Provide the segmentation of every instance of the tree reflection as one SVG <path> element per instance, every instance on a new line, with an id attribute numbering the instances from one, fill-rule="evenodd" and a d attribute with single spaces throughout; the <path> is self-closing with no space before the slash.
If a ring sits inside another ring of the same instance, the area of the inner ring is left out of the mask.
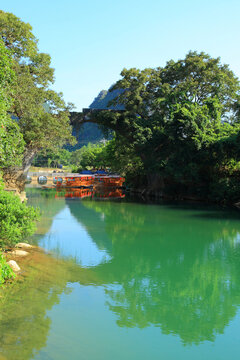
<path id="1" fill-rule="evenodd" d="M 0 360 L 2 355 L 3 359 L 14 360 L 24 360 L 31 359 L 46 343 L 51 324 L 51 320 L 47 315 L 47 311 L 51 309 L 54 305 L 59 303 L 59 296 L 64 292 L 68 292 L 71 290 L 66 286 L 69 275 L 67 264 L 62 261 L 53 258 L 41 252 L 36 252 L 27 260 L 22 260 L 21 267 L 23 269 L 27 268 L 27 276 L 21 278 L 15 283 L 8 285 L 6 289 L 2 289 L 0 293 Z M 68 266 L 71 266 L 69 262 Z"/>
<path id="2" fill-rule="evenodd" d="M 78 282 L 83 285 L 104 286 L 106 294 L 106 305 L 116 316 L 118 326 L 145 328 L 149 326 L 159 327 L 163 333 L 179 335 L 185 344 L 198 343 L 205 340 L 213 341 L 216 335 L 224 332 L 226 327 L 235 316 L 240 304 L 240 226 L 238 214 L 212 210 L 206 211 L 198 209 L 136 204 L 131 203 L 91 201 L 68 201 L 67 204 L 73 216 L 83 225 L 100 250 L 105 249 L 109 254 L 112 260 L 94 267 L 84 268 L 70 260 L 52 257 L 38 251 L 33 256 L 22 261 L 21 268 L 27 269 L 27 273 L 20 283 L 16 282 L 0 293 L 0 356 L 9 360 L 25 360 L 33 358 L 35 353 L 45 347 L 51 324 L 47 312 L 60 301 L 61 293 L 71 291 L 67 284 Z M 29 200 L 41 207 L 49 219 L 46 227 L 40 224 L 39 235 L 48 231 L 53 218 L 66 204 L 65 200 L 53 197 L 39 198 L 39 194 Z"/>
<path id="3" fill-rule="evenodd" d="M 36 251 L 27 259 L 19 260 L 23 275 L 0 291 L 0 359 L 17 360 L 25 360 L 33 358 L 33 355 L 46 345 L 47 339 L 51 324 L 50 318 L 47 315 L 47 311 L 59 302 L 59 296 L 64 292 L 68 292 L 67 282 L 69 277 L 69 267 L 71 268 L 73 264 L 56 259 L 41 252 Z M 39 207 L 42 212 L 42 216 L 38 225 L 36 237 L 40 237 L 50 229 L 54 216 L 66 206 L 64 199 L 55 201 L 55 191 L 41 192 L 37 189 L 27 189 L 28 204 Z"/>
<path id="4" fill-rule="evenodd" d="M 36 240 L 43 235 L 47 233 L 50 229 L 54 218 L 61 210 L 65 208 L 66 204 L 64 199 L 56 199 L 56 189 L 50 189 L 42 190 L 38 188 L 27 188 L 27 192 L 28 204 L 33 206 L 39 208 L 41 212 L 40 220 L 37 227 L 37 231 L 35 235 Z"/>
<path id="5" fill-rule="evenodd" d="M 240 301 L 240 228 L 238 214 L 232 213 L 230 219 L 225 219 L 220 211 L 206 211 L 186 209 L 180 210 L 170 208 L 166 211 L 154 206 L 146 206 L 130 204 L 121 204 L 94 202 L 83 202 L 84 206 L 89 210 L 104 214 L 105 233 L 112 243 L 111 255 L 112 261 L 92 269 L 87 270 L 90 283 L 112 285 L 106 288 L 109 309 L 117 315 L 117 324 L 122 327 L 137 327 L 142 328 L 152 325 L 160 327 L 164 334 L 178 334 L 184 343 L 198 343 L 206 340 L 213 341 L 216 334 L 223 333 L 226 326 L 235 315 Z M 76 205 L 70 203 L 70 210 L 81 223 L 84 219 L 78 213 Z M 203 221 L 207 214 L 213 219 Z M 90 234 L 95 236 L 94 241 L 98 244 L 97 234 Z M 81 274 L 78 275 L 81 283 Z"/>

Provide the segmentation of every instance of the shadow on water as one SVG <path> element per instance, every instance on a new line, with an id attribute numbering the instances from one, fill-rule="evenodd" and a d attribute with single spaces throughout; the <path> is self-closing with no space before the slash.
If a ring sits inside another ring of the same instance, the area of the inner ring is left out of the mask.
<path id="1" fill-rule="evenodd" d="M 192 204 L 185 204 L 187 205 L 180 204 L 176 204 L 172 205 L 168 205 L 168 207 L 174 210 L 183 210 L 191 212 L 190 216 L 202 218 L 206 219 L 233 220 L 239 221 L 240 219 L 240 211 L 238 208 L 234 207 L 220 207 L 212 205 Z"/>
<path id="2" fill-rule="evenodd" d="M 240 223 L 235 212 L 231 213 L 200 207 L 179 207 L 175 205 L 153 205 L 137 204 L 133 202 L 110 202 L 86 200 L 80 201 L 70 201 L 63 199 L 55 199 L 54 192 L 41 192 L 28 192 L 30 203 L 37 205 L 46 212 L 38 230 L 38 238 L 48 232 L 54 218 L 63 208 L 68 207 L 73 219 L 83 226 L 99 249 L 104 249 L 110 256 L 110 260 L 91 267 L 83 267 L 69 259 L 38 253 L 26 265 L 27 275 L 1 293 L 0 304 L 0 358 L 11 360 L 31 359 L 46 343 L 51 324 L 48 314 L 52 307 L 60 302 L 61 294 L 71 292 L 70 283 L 78 283 L 84 286 L 92 285 L 104 288 L 107 308 L 114 314 L 118 326 L 124 328 L 138 328 L 159 327 L 162 333 L 178 335 L 184 344 L 198 344 L 207 340 L 214 341 L 218 334 L 223 334 L 226 328 L 235 317 L 240 303 Z"/>

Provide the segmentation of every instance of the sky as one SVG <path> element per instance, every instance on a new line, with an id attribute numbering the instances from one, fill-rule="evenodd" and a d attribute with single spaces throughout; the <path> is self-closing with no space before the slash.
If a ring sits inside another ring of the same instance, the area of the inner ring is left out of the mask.
<path id="1" fill-rule="evenodd" d="M 235 74 L 240 78 L 240 0 L 234 0 L 131 0 L 31 0 L 0 0 L 0 9 L 13 14 L 32 25 L 34 34 L 39 40 L 39 48 L 41 52 L 50 53 L 52 60 L 52 65 L 55 69 L 55 82 L 53 89 L 64 94 L 64 99 L 75 104 L 77 110 L 88 107 L 102 89 L 107 89 L 120 78 L 122 68 L 140 68 L 164 66 L 169 59 L 177 60 L 183 58 L 190 50 L 203 51 L 214 57 L 220 57 L 222 62 L 228 64 Z"/>

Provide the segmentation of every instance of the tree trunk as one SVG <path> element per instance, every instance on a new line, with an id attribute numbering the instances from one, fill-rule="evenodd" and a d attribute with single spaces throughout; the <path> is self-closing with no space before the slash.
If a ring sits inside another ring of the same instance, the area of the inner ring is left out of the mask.
<path id="1" fill-rule="evenodd" d="M 154 173 L 150 173 L 147 175 L 148 185 L 149 190 L 154 192 L 155 191 L 162 192 L 164 189 L 165 188 L 164 179 L 161 175 Z"/>
<path id="2" fill-rule="evenodd" d="M 22 166 L 20 167 L 15 167 L 7 168 L 3 169 L 3 179 L 5 184 L 5 188 L 8 190 L 13 190 L 18 193 L 22 193 L 24 190 L 27 173 L 28 172 L 35 155 L 36 155 L 37 151 L 32 149 L 26 149 L 23 157 Z"/>
<path id="3" fill-rule="evenodd" d="M 37 150 L 31 149 L 26 149 L 24 153 L 22 164 L 22 168 L 23 176 L 27 177 L 27 172 L 28 172 L 31 166 L 33 160 L 37 152 Z"/>

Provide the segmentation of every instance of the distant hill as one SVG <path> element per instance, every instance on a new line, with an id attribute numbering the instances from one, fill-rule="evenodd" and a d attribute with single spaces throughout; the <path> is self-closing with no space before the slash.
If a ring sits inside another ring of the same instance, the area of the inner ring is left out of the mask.
<path id="1" fill-rule="evenodd" d="M 68 146 L 64 147 L 71 151 L 77 150 L 83 146 L 88 144 L 89 142 L 93 143 L 97 143 L 105 139 L 105 137 L 103 133 L 97 124 L 91 123 L 86 123 L 82 125 L 82 126 L 78 134 L 75 128 L 73 128 L 73 135 L 76 136 L 77 134 L 77 144 L 74 146 L 66 145 Z M 116 98 L 120 94 L 124 91 L 121 89 L 114 90 L 110 92 L 111 87 L 109 90 L 102 90 L 90 105 L 89 108 L 94 109 L 98 109 L 102 110 L 106 109 L 119 110 L 124 110 L 124 106 L 120 104 L 113 106 L 114 105 L 108 106 L 109 102 Z"/>
<path id="2" fill-rule="evenodd" d="M 89 107 L 89 108 L 94 109 L 105 109 L 120 110 L 124 110 L 124 106 L 120 104 L 114 105 L 109 105 L 109 101 L 110 102 L 115 99 L 118 95 L 120 95 L 123 91 L 122 89 L 118 89 L 111 91 L 110 92 L 111 87 L 108 91 L 104 90 L 102 90 L 94 100 Z"/>

